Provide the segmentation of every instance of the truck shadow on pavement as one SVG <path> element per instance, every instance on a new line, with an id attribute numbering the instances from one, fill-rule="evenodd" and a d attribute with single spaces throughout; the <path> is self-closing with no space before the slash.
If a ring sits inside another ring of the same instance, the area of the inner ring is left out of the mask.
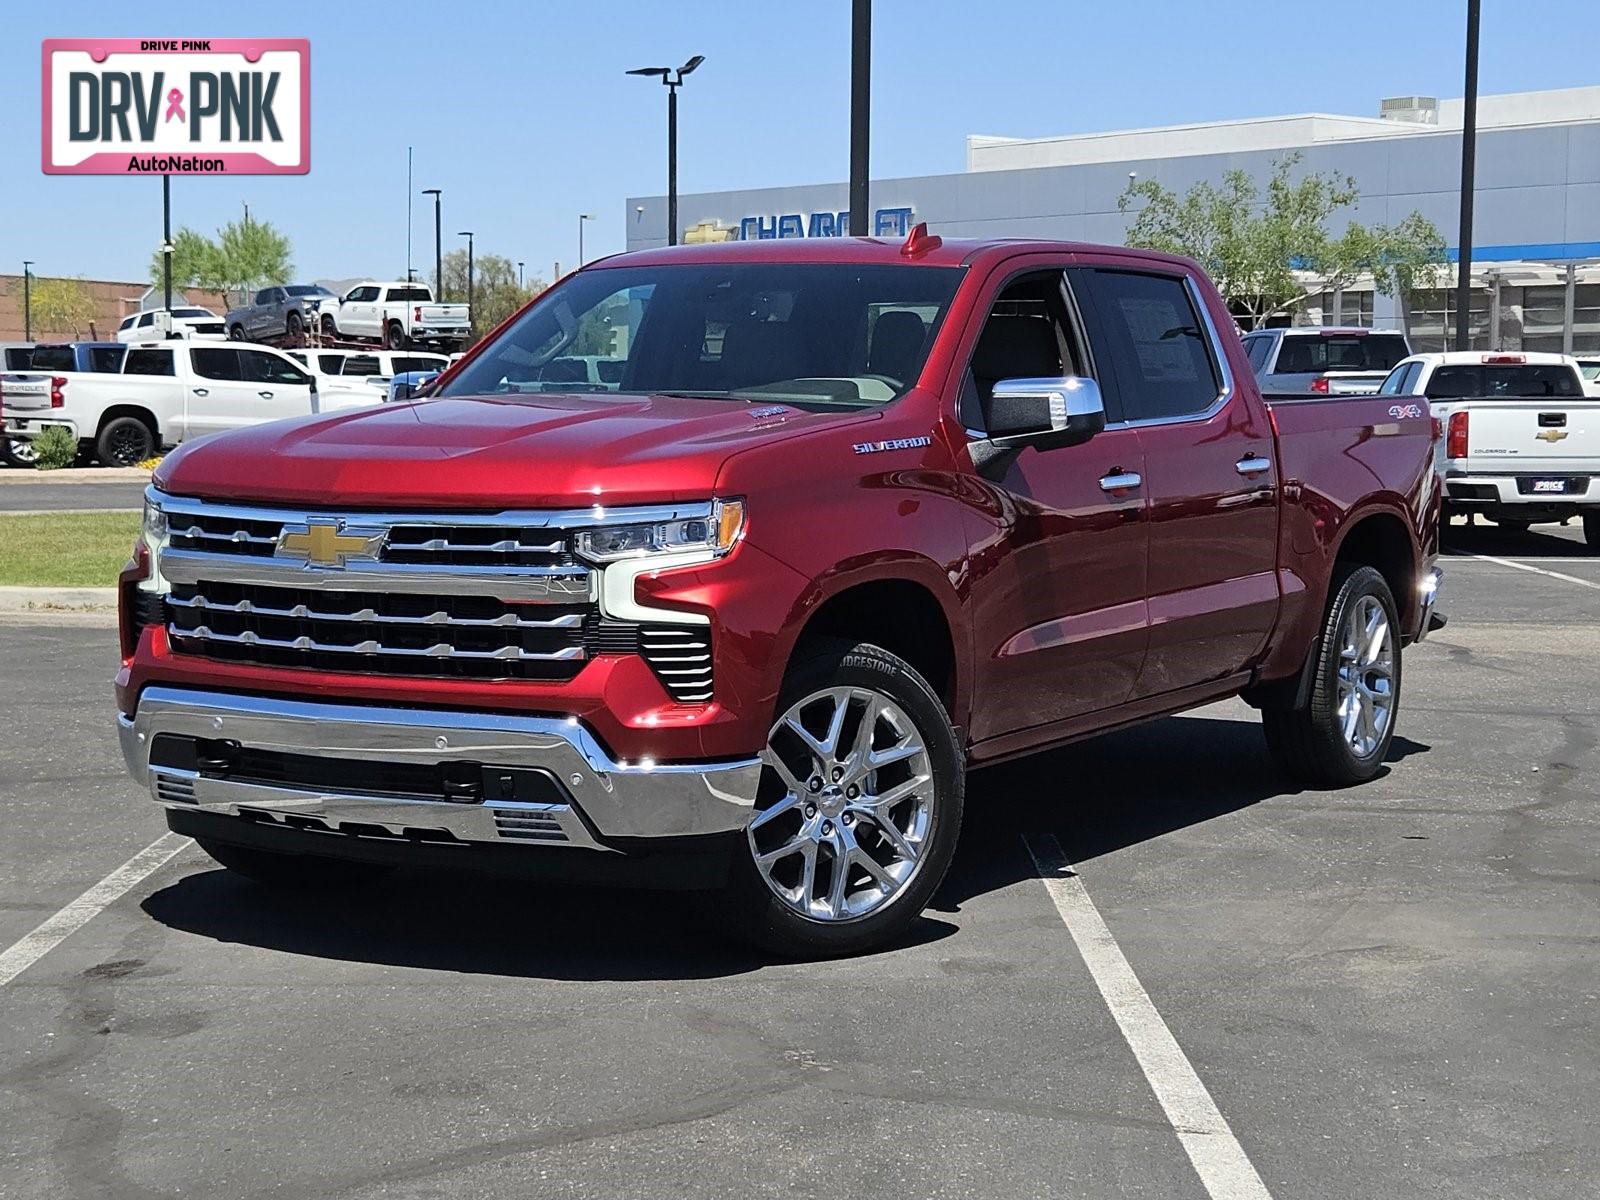
<path id="1" fill-rule="evenodd" d="M 964 902 L 1036 876 L 1035 868 L 1022 840 L 1028 835 L 1053 835 L 1069 863 L 1080 864 L 1279 797 L 1298 795 L 1305 789 L 1278 769 L 1268 755 L 1258 720 L 1176 716 L 974 772 L 969 776 L 963 838 L 950 873 L 930 907 L 935 912 L 957 913 Z M 1396 735 L 1385 763 L 1390 764 L 1431 747 Z"/>
<path id="2" fill-rule="evenodd" d="M 1568 536 L 1558 536 L 1562 526 L 1555 524 L 1534 525 L 1526 534 L 1489 525 L 1452 524 L 1440 530 L 1443 555 L 1447 558 L 1453 553 L 1466 554 L 1486 554 L 1501 557 L 1532 560 L 1555 557 L 1581 557 L 1590 553 L 1580 531 L 1575 538 L 1572 534 L 1573 526 L 1567 526 Z"/>
<path id="3" fill-rule="evenodd" d="M 732 976 L 774 965 L 774 959 L 731 940 L 716 925 L 714 894 L 578 888 L 438 871 L 408 870 L 355 892 L 300 894 L 267 889 L 221 869 L 197 871 L 150 895 L 141 906 L 149 916 L 169 928 L 207 938 L 307 957 L 475 974 L 582 981 L 705 979 Z M 969 778 L 964 836 L 950 873 L 925 914 L 889 953 L 949 937 L 958 927 L 937 914 L 959 913 L 964 903 L 1035 876 L 1022 839 L 1025 834 L 1052 834 L 1071 862 L 1080 863 L 1300 790 L 1268 760 L 1258 721 L 1180 716 L 975 772 Z M 1430 748 L 1396 737 L 1389 761 Z"/>

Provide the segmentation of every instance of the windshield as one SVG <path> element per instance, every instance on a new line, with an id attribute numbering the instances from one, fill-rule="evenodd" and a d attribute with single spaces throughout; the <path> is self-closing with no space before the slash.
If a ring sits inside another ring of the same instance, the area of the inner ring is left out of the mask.
<path id="1" fill-rule="evenodd" d="M 301 285 L 290 285 L 284 289 L 288 296 L 295 297 L 315 296 L 320 297 L 332 297 L 332 293 L 326 289 L 319 286 Z"/>
<path id="2" fill-rule="evenodd" d="M 201 308 L 180 308 L 173 311 L 173 316 L 178 318 L 197 319 L 215 319 L 216 315 L 208 310 Z"/>
<path id="3" fill-rule="evenodd" d="M 750 401 L 780 401 L 804 408 L 865 408 L 894 400 L 913 385 L 961 275 L 961 269 L 903 265 L 741 263 L 603 268 L 581 272 L 551 291 L 463 368 L 440 394 L 449 396 L 496 393 L 582 392 L 689 395 Z"/>

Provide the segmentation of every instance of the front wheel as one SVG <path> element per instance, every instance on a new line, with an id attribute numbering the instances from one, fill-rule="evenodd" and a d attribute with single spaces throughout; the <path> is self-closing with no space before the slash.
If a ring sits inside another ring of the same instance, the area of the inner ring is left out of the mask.
<path id="1" fill-rule="evenodd" d="M 350 887 L 371 882 L 389 873 L 393 868 L 384 865 L 326 858 L 321 856 L 285 854 L 197 838 L 197 845 L 220 865 L 265 886 L 298 890 L 322 890 Z"/>
<path id="2" fill-rule="evenodd" d="M 1393 737 L 1402 680 L 1398 612 L 1385 577 L 1371 566 L 1341 564 L 1333 579 L 1333 592 L 1316 649 L 1315 676 L 1306 707 L 1263 711 L 1263 726 L 1270 751 L 1284 769 L 1309 786 L 1335 788 L 1366 782 L 1379 772 Z"/>
<path id="3" fill-rule="evenodd" d="M 287 314 L 285 324 L 285 333 L 288 338 L 298 338 L 304 333 L 304 322 L 300 312 L 292 311 Z"/>
<path id="4" fill-rule="evenodd" d="M 945 875 L 959 837 L 964 799 L 964 767 L 957 736 L 936 693 L 909 663 L 873 644 L 826 643 L 790 669 L 763 757 L 765 764 L 757 805 L 733 869 L 723 909 L 742 936 L 786 957 L 824 957 L 862 952 L 893 940 L 916 919 Z"/>
<path id="5" fill-rule="evenodd" d="M 336 322 L 334 318 L 331 314 L 325 314 L 321 317 L 320 324 L 320 328 L 323 335 L 329 337 L 337 336 L 338 332 Z"/>
<path id="6" fill-rule="evenodd" d="M 246 336 L 242 325 L 236 323 L 230 326 L 228 330 L 228 339 L 234 341 L 244 341 Z"/>

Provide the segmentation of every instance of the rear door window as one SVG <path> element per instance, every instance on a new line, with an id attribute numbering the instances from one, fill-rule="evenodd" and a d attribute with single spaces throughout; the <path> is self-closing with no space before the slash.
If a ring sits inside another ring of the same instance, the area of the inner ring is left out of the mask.
<path id="1" fill-rule="evenodd" d="M 332 376 L 341 375 L 344 356 L 337 354 L 319 354 L 318 359 L 319 370 L 324 374 Z"/>
<path id="2" fill-rule="evenodd" d="M 239 360 L 239 351 L 231 348 L 191 348 L 191 360 L 195 373 L 203 378 L 220 381 L 241 381 L 243 377 Z"/>
<path id="3" fill-rule="evenodd" d="M 174 375 L 173 352 L 163 349 L 135 349 L 128 352 L 122 372 L 127 375 L 168 376 Z"/>
<path id="4" fill-rule="evenodd" d="M 375 355 L 351 355 L 344 360 L 342 374 L 346 376 L 373 376 L 383 374 L 379 358 Z"/>
<path id="5" fill-rule="evenodd" d="M 74 371 L 76 367 L 76 357 L 71 346 L 67 345 L 51 345 L 34 347 L 31 365 L 32 369 L 42 371 Z"/>
<path id="6" fill-rule="evenodd" d="M 308 377 L 296 364 L 277 355 L 258 350 L 240 349 L 238 353 L 244 378 L 251 382 L 284 386 L 305 386 L 308 382 Z"/>
<path id="7" fill-rule="evenodd" d="M 115 372 L 120 369 L 123 357 L 123 348 L 119 346 L 98 346 L 90 349 L 89 354 L 89 370 L 96 372 Z"/>

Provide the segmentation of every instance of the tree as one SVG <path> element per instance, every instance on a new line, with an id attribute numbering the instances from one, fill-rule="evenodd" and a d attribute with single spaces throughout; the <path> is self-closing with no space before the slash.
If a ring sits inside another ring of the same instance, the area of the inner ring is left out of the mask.
<path id="1" fill-rule="evenodd" d="M 34 324 L 43 331 L 66 335 L 78 340 L 91 325 L 97 310 L 95 303 L 86 283 L 80 279 L 66 278 L 36 278 L 32 285 L 31 304 Z"/>
<path id="2" fill-rule="evenodd" d="M 1351 220 L 1337 237 L 1329 232 L 1337 217 L 1360 200 L 1354 179 L 1347 175 L 1312 173 L 1294 181 L 1291 175 L 1301 156 L 1297 152 L 1275 161 L 1263 201 L 1258 183 L 1243 169 L 1226 172 L 1219 187 L 1207 182 L 1198 183 L 1180 197 L 1151 178 L 1131 182 L 1118 200 L 1124 214 L 1143 200 L 1125 238 L 1127 244 L 1193 257 L 1208 271 L 1231 308 L 1251 328 L 1260 327 L 1269 317 L 1294 313 L 1310 295 L 1339 289 L 1370 272 L 1380 293 L 1407 297 L 1419 289 L 1436 285 L 1445 259 L 1443 237 L 1432 223 L 1415 211 L 1396 225 L 1365 226 Z"/>
<path id="3" fill-rule="evenodd" d="M 215 291 L 245 293 L 263 286 L 286 283 L 293 269 L 289 239 L 267 222 L 251 220 L 226 224 L 213 240 L 187 227 L 180 229 L 173 239 L 173 283 L 175 287 L 196 286 Z M 151 261 L 151 279 L 158 287 L 163 283 L 163 255 L 158 251 Z"/>
<path id="4" fill-rule="evenodd" d="M 472 286 L 473 328 L 480 333 L 486 333 L 546 287 L 543 281 L 536 278 L 523 287 L 518 287 L 516 265 L 509 257 L 493 254 L 479 254 L 474 257 Z M 468 300 L 467 273 L 467 253 L 463 248 L 445 254 L 442 263 L 445 286 L 434 289 L 441 301 L 463 303 Z"/>

